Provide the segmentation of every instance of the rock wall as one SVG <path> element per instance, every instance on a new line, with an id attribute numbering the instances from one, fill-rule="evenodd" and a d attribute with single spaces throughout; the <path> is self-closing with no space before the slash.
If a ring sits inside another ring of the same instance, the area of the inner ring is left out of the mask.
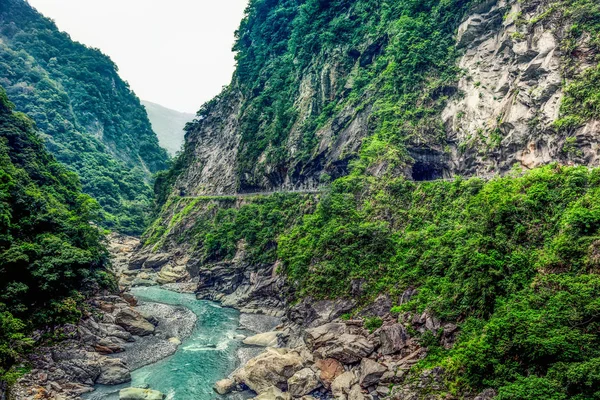
<path id="1" fill-rule="evenodd" d="M 565 66 L 561 44 L 566 27 L 562 21 L 549 18 L 534 24 L 530 23 L 549 9 L 548 1 L 528 1 L 522 2 L 501 0 L 484 2 L 460 25 L 457 36 L 457 47 L 464 52 L 457 65 L 465 71 L 458 84 L 460 95 L 450 101 L 442 114 L 452 149 L 449 165 L 451 172 L 463 175 L 499 173 L 509 170 L 514 164 L 529 169 L 555 161 L 563 163 L 575 163 L 593 166 L 599 165 L 598 153 L 600 121 L 592 121 L 570 133 L 559 132 L 552 125 L 559 117 L 564 85 L 563 71 Z M 575 137 L 582 154 L 576 157 L 563 151 L 566 137 Z M 591 54 L 579 66 L 584 69 L 590 66 Z"/>
<path id="2" fill-rule="evenodd" d="M 565 61 L 561 46 L 569 22 L 559 18 L 539 18 L 549 7 L 548 0 L 489 0 L 475 6 L 460 26 L 456 35 L 456 47 L 461 55 L 456 62 L 463 72 L 455 87 L 448 88 L 449 100 L 440 118 L 446 130 L 446 137 L 430 142 L 410 137 L 405 144 L 410 158 L 409 167 L 395 172 L 417 180 L 427 180 L 449 177 L 455 174 L 466 176 L 503 173 L 515 165 L 530 168 L 556 161 L 594 166 L 600 164 L 598 156 L 598 136 L 600 121 L 591 121 L 571 132 L 560 132 L 552 125 L 558 118 L 566 80 L 564 76 Z M 336 52 L 316 56 L 313 64 L 302 73 L 294 104 L 298 114 L 295 124 L 286 133 L 285 149 L 288 161 L 275 168 L 262 157 L 251 170 L 241 170 L 238 157 L 241 148 L 249 144 L 244 141 L 240 121 L 249 100 L 235 82 L 206 109 L 206 113 L 187 136 L 187 163 L 175 185 L 174 192 L 191 195 L 315 187 L 324 174 L 334 178 L 347 174 L 349 161 L 357 156 L 365 137 L 372 134 L 371 120 L 377 99 L 377 93 L 367 93 L 359 106 L 346 106 L 333 115 L 316 133 L 318 145 L 307 161 L 295 160 L 302 134 L 302 122 L 318 114 L 329 101 L 340 101 L 341 93 L 353 89 L 352 70 L 342 62 L 346 49 L 341 48 Z M 377 41 L 353 50 L 355 67 L 371 61 L 381 52 L 383 44 Z M 597 64 L 596 55 L 584 42 L 590 39 L 584 37 L 581 44 L 580 70 Z M 564 151 L 567 137 L 576 137 L 576 152 Z M 384 168 L 374 168 L 369 172 L 379 175 Z"/>

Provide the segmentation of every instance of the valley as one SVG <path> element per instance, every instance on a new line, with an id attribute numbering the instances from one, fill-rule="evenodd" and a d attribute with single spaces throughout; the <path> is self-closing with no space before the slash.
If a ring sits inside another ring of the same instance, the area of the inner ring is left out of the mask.
<path id="1" fill-rule="evenodd" d="M 70 399 L 447 400 L 591 400 L 600 396 L 600 79 L 600 4 L 591 0 L 352 0 L 250 0 L 233 45 L 237 67 L 229 84 L 193 116 L 138 99 L 107 56 L 74 41 L 23 0 L 0 0 L 0 143 L 0 400 Z"/>

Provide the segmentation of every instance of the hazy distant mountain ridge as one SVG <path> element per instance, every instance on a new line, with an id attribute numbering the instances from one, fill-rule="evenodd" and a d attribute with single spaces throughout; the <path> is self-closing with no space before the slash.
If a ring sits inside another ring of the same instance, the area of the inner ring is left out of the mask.
<path id="1" fill-rule="evenodd" d="M 181 150 L 184 140 L 185 133 L 184 128 L 186 124 L 195 118 L 195 114 L 191 113 L 186 113 L 170 109 L 161 105 L 148 101 L 142 100 L 141 103 L 145 107 L 154 131 L 157 134 L 160 145 L 169 152 L 169 154 L 174 155 Z"/>

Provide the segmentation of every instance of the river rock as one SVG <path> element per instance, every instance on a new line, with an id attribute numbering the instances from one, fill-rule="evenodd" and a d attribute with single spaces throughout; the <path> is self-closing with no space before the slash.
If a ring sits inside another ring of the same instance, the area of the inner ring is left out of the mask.
<path id="1" fill-rule="evenodd" d="M 170 254 L 166 253 L 159 253 L 157 254 L 153 254 L 149 256 L 143 264 L 144 268 L 157 269 L 163 266 L 169 262 L 170 258 Z"/>
<path id="2" fill-rule="evenodd" d="M 154 325 L 149 322 L 139 313 L 129 308 L 121 308 L 117 313 L 115 317 L 115 322 L 122 327 L 127 331 L 134 335 L 141 336 L 146 336 L 154 333 L 155 328 Z"/>
<path id="3" fill-rule="evenodd" d="M 332 358 L 316 360 L 315 366 L 320 370 L 319 378 L 325 387 L 329 388 L 334 380 L 339 376 L 345 372 L 343 365 L 338 361 Z"/>
<path id="4" fill-rule="evenodd" d="M 365 400 L 366 396 L 362 393 L 362 388 L 358 385 L 353 385 L 347 396 L 348 400 Z"/>
<path id="5" fill-rule="evenodd" d="M 363 358 L 361 362 L 360 367 L 359 382 L 361 386 L 365 388 L 370 386 L 378 382 L 385 372 L 387 372 L 387 367 L 382 365 L 377 362 L 367 358 Z"/>
<path id="6" fill-rule="evenodd" d="M 100 369 L 101 367 L 101 372 L 95 383 L 97 384 L 110 385 L 116 385 L 132 381 L 131 380 L 131 374 L 129 368 L 119 359 L 106 357 L 101 360 Z"/>
<path id="7" fill-rule="evenodd" d="M 162 284 L 169 284 L 179 282 L 189 277 L 189 275 L 185 267 L 186 266 L 173 266 L 165 265 L 157 275 L 156 279 L 157 283 Z"/>
<path id="8" fill-rule="evenodd" d="M 248 361 L 245 366 L 237 370 L 234 374 L 234 379 L 238 382 L 246 384 L 249 388 L 258 393 L 266 391 L 269 387 L 274 386 L 283 389 L 287 389 L 287 380 L 297 372 L 303 368 L 303 360 L 301 356 L 298 352 L 287 349 L 279 349 L 267 348 L 267 350 L 256 357 Z"/>
<path id="9" fill-rule="evenodd" d="M 282 392 L 279 388 L 272 386 L 267 389 L 256 397 L 255 396 L 254 400 L 291 400 L 291 394 Z"/>
<path id="10" fill-rule="evenodd" d="M 375 350 L 375 345 L 363 336 L 355 334 L 349 333 L 346 324 L 340 323 L 329 323 L 315 328 L 306 330 L 305 339 L 306 344 L 313 349 L 318 358 L 333 358 L 344 364 L 350 364 L 358 362 L 363 358 L 371 354 Z"/>
<path id="11" fill-rule="evenodd" d="M 318 379 L 314 371 L 309 368 L 304 368 L 293 375 L 288 381 L 288 390 L 290 394 L 294 397 L 301 397 L 310 393 L 317 389 L 321 384 Z"/>
<path id="12" fill-rule="evenodd" d="M 127 388 L 120 390 L 119 395 L 120 400 L 162 400 L 165 398 L 164 394 L 158 391 L 148 389 L 136 388 Z"/>
<path id="13" fill-rule="evenodd" d="M 331 389 L 333 396 L 337 399 L 346 399 L 347 395 L 350 391 L 352 386 L 357 383 L 357 379 L 353 371 L 347 371 L 340 375 L 333 381 L 331 385 Z"/>
<path id="14" fill-rule="evenodd" d="M 213 388 L 218 394 L 223 395 L 227 394 L 231 392 L 235 389 L 236 385 L 236 381 L 226 378 L 228 379 L 223 379 L 216 382 Z"/>
<path id="15" fill-rule="evenodd" d="M 379 332 L 381 346 L 378 351 L 383 355 L 388 355 L 393 354 L 398 352 L 407 346 L 408 335 L 405 328 L 399 324 L 395 324 L 390 326 L 385 326 L 380 329 Z"/>
<path id="16" fill-rule="evenodd" d="M 280 332 L 272 331 L 274 332 L 268 332 L 262 333 L 249 337 L 248 337 L 243 340 L 243 344 L 263 347 L 278 347 L 278 339 L 280 335 Z"/>

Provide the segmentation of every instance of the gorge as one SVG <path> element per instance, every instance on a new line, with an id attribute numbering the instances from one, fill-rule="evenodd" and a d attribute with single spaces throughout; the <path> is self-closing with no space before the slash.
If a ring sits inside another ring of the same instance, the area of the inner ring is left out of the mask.
<path id="1" fill-rule="evenodd" d="M 45 147 L 68 166 L 52 143 L 57 140 L 36 109 L 22 96 L 42 91 L 7 71 L 0 75 L 15 106 L 3 93 L 0 186 L 0 290 L 0 380 L 13 384 L 11 398 L 176 399 L 253 398 L 257 399 L 428 400 L 591 400 L 600 396 L 600 114 L 600 4 L 591 0 L 251 0 L 235 37 L 236 69 L 231 82 L 186 125 L 185 145 L 166 171 L 166 152 L 159 148 L 137 97 L 123 92 L 139 119 L 135 130 L 144 140 L 127 139 L 136 149 L 102 139 L 99 144 L 126 169 L 142 168 L 144 199 L 120 197 L 111 213 L 101 192 L 87 192 L 99 200 L 105 218 L 97 218 L 98 205 L 86 194 L 86 175 L 74 164 L 83 184 L 47 153 L 37 134 L 51 135 Z M 13 8 L 25 4 L 18 0 L 2 0 L 4 71 L 26 59 Z M 62 61 L 58 56 L 33 69 L 49 78 Z M 148 178 L 154 172 L 154 211 L 149 215 Z M 97 226 L 114 230 L 107 243 Z M 15 109 L 33 113 L 36 126 Z M 127 184 L 138 178 L 119 174 Z"/>

